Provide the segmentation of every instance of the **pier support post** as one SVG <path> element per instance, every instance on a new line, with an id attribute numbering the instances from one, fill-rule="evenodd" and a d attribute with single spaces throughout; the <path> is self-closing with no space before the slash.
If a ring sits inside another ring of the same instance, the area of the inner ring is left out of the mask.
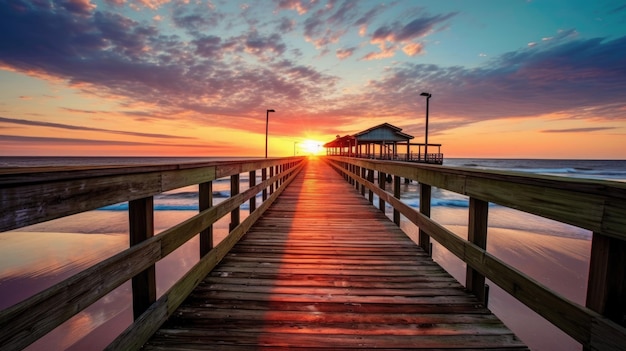
<path id="1" fill-rule="evenodd" d="M 256 184 L 256 171 L 254 170 L 249 172 L 249 188 L 253 188 Z M 249 213 L 255 212 L 256 208 L 256 195 L 249 199 Z"/>
<path id="2" fill-rule="evenodd" d="M 589 308 L 603 315 L 621 325 L 626 327 L 626 241 L 624 241 L 594 232 L 592 239 L 592 243 L 586 305 Z"/>
<path id="3" fill-rule="evenodd" d="M 368 171 L 367 180 L 372 183 L 374 183 L 374 170 L 372 169 L 368 169 Z M 370 188 L 370 190 L 368 190 L 368 198 L 369 202 L 373 204 L 373 192 Z"/>
<path id="4" fill-rule="evenodd" d="M 239 184 L 240 180 L 240 174 L 234 174 L 236 175 L 231 175 L 230 180 L 230 194 L 232 198 L 234 196 L 240 193 L 240 186 Z M 237 208 L 231 211 L 231 221 L 229 227 L 229 231 L 231 231 L 240 224 L 240 210 L 238 206 Z"/>
<path id="5" fill-rule="evenodd" d="M 398 176 L 394 175 L 393 181 L 394 191 L 394 197 L 398 199 L 400 199 L 401 195 L 401 191 L 400 182 L 401 178 Z M 400 226 L 401 220 L 400 213 L 394 206 L 393 217 L 394 223 L 399 226 Z"/>
<path id="6" fill-rule="evenodd" d="M 420 195 L 419 209 L 422 214 L 427 217 L 430 217 L 431 209 L 431 186 L 423 183 L 419 183 Z M 426 252 L 432 252 L 430 249 L 430 236 L 420 228 L 418 242 L 420 246 Z"/>
<path id="7" fill-rule="evenodd" d="M 265 181 L 267 178 L 267 169 L 266 167 L 262 169 L 261 175 L 262 181 Z M 262 195 L 262 200 L 265 201 L 267 200 L 267 196 L 268 192 L 267 193 L 267 188 L 263 188 Z"/>
<path id="8" fill-rule="evenodd" d="M 468 240 L 482 249 L 486 249 L 488 221 L 488 202 L 470 197 L 469 210 Z M 466 288 L 474 294 L 481 302 L 486 303 L 487 299 L 485 288 L 485 276 L 475 270 L 468 265 L 466 266 Z"/>
<path id="9" fill-rule="evenodd" d="M 367 179 L 366 178 L 366 168 L 362 167 L 360 168 L 361 174 L 360 173 L 361 178 Z M 365 194 L 365 190 L 366 188 L 364 184 L 361 184 L 361 186 L 360 191 L 362 196 L 366 195 Z"/>
<path id="10" fill-rule="evenodd" d="M 383 172 L 378 171 L 378 177 L 379 187 L 382 191 L 386 189 L 386 174 Z M 384 214 L 385 212 L 385 201 L 379 195 L 379 208 Z"/>
<path id="11" fill-rule="evenodd" d="M 201 212 L 210 208 L 213 206 L 213 196 L 212 183 L 210 180 L 209 182 L 199 183 L 199 211 Z M 213 247 L 213 226 L 212 224 L 207 228 L 200 232 L 199 238 L 200 242 L 200 257 L 202 257 L 208 253 Z"/>
<path id="12" fill-rule="evenodd" d="M 271 182 L 273 183 L 270 183 L 269 193 L 270 197 L 273 193 L 274 191 L 274 186 L 275 182 Z M 271 166 L 270 168 L 270 172 L 269 176 L 271 179 L 274 175 L 274 166 Z"/>
<path id="13" fill-rule="evenodd" d="M 154 201 L 152 196 L 130 201 L 129 202 L 129 223 L 130 245 L 131 247 L 140 243 L 148 239 L 154 235 Z M 135 320 L 144 312 L 156 301 L 156 288 L 155 265 L 152 265 L 132 278 L 133 315 Z"/>

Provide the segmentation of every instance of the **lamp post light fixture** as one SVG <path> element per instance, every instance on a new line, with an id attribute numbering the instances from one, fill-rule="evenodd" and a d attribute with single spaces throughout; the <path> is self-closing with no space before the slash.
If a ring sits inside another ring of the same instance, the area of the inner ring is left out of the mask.
<path id="1" fill-rule="evenodd" d="M 268 156 L 268 131 L 269 117 L 269 113 L 271 112 L 275 112 L 275 110 L 273 109 L 270 109 L 266 110 L 266 129 L 265 148 L 265 158 L 269 157 Z"/>
<path id="2" fill-rule="evenodd" d="M 432 94 L 426 92 L 422 92 L 419 96 L 425 96 L 426 98 L 426 110 L 425 131 L 425 152 L 424 158 L 425 162 L 428 162 L 428 129 L 429 109 L 429 100 L 432 96 Z"/>

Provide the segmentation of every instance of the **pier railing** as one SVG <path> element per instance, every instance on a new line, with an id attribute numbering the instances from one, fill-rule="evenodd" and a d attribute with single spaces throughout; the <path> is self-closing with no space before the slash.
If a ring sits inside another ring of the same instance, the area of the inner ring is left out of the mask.
<path id="1" fill-rule="evenodd" d="M 485 300 L 484 282 L 486 277 L 579 342 L 588 350 L 623 350 L 626 340 L 626 183 L 565 178 L 508 172 L 486 171 L 410 163 L 369 160 L 346 157 L 327 157 L 328 161 L 352 184 L 373 202 L 373 193 L 379 196 L 379 208 L 384 209 L 387 202 L 394 208 L 393 219 L 399 226 L 402 215 L 419 227 L 419 245 L 428 252 L 431 237 L 467 264 L 466 287 L 480 299 Z M 494 203 L 593 231 L 586 306 L 572 302 L 499 259 L 486 250 L 489 203 Z M 468 240 L 463 239 L 429 218 L 432 186 L 469 196 Z M 419 182 L 420 190 L 419 212 L 400 201 L 400 178 L 410 179 Z M 390 176 L 394 178 L 392 193 L 385 190 L 386 181 Z M 377 171 L 378 185 L 373 181 Z"/>
<path id="2" fill-rule="evenodd" d="M 123 202 L 129 201 L 129 217 L 130 247 L 123 251 L 35 295 L 0 312 L 0 350 L 16 350 L 26 347 L 128 280 L 132 280 L 133 311 L 135 322 L 110 345 L 110 349 L 138 349 L 158 328 L 202 279 L 220 260 L 271 204 L 302 168 L 304 157 L 264 159 L 173 165 L 122 167 L 35 169 L 13 169 L 0 172 L 0 232 L 6 231 Z M 199 185 L 199 214 L 154 236 L 154 195 L 191 185 Z M 155 263 L 166 256 L 198 234 L 200 238 L 200 261 L 157 300 L 156 296 Z M 212 181 L 230 176 L 231 184 L 231 197 L 213 207 Z M 229 234 L 217 245 L 213 247 L 212 224 L 229 213 L 231 217 Z M 240 193 L 240 173 L 249 173 L 250 187 Z M 240 222 L 240 206 L 250 200 L 250 215 Z M 257 207 L 256 194 L 262 194 L 262 203 Z M 261 174 L 261 183 L 255 184 L 259 170 Z"/>

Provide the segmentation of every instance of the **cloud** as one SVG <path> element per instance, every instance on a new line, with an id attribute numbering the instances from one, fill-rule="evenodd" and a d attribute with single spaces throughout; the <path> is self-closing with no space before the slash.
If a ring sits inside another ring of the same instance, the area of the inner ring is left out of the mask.
<path id="1" fill-rule="evenodd" d="M 608 130 L 617 129 L 616 127 L 591 127 L 587 128 L 579 128 L 561 129 L 557 129 L 543 130 L 540 132 L 545 133 L 586 133 L 591 132 Z"/>
<path id="2" fill-rule="evenodd" d="M 456 15 L 458 13 L 450 13 L 432 16 L 424 16 L 417 18 L 406 24 L 397 22 L 379 27 L 372 33 L 370 42 L 375 45 L 379 45 L 380 53 L 370 53 L 363 57 L 364 60 L 380 59 L 394 56 L 396 50 L 400 47 L 409 56 L 415 56 L 423 51 L 423 44 L 414 41 L 424 37 L 437 28 L 437 27 Z"/>
<path id="3" fill-rule="evenodd" d="M 108 140 L 86 139 L 69 138 L 47 137 L 19 136 L 9 135 L 0 135 L 1 143 L 7 143 L 11 144 L 16 143 L 33 143 L 49 145 L 83 145 L 96 146 L 100 145 L 111 146 L 128 146 L 147 145 L 151 146 L 164 145 L 157 143 L 135 142 L 131 141 L 116 141 Z"/>
<path id="4" fill-rule="evenodd" d="M 170 0 L 134 0 L 133 2 L 134 4 L 138 4 L 144 7 L 148 8 L 152 10 L 156 10 L 161 7 L 161 6 L 170 2 Z"/>
<path id="5" fill-rule="evenodd" d="M 414 114 L 415 105 L 422 102 L 417 95 L 421 91 L 432 92 L 431 111 L 441 119 L 455 119 L 458 126 L 485 120 L 512 117 L 530 117 L 558 113 L 581 119 L 610 120 L 626 120 L 626 102 L 623 98 L 626 91 L 626 63 L 622 54 L 626 49 L 626 37 L 609 40 L 602 38 L 582 39 L 566 36 L 545 44 L 506 53 L 488 60 L 478 68 L 446 67 L 436 65 L 407 63 L 391 66 L 381 78 L 370 80 L 363 94 L 350 97 L 352 107 L 357 107 L 357 101 L 371 101 L 369 108 L 376 111 L 386 111 L 391 115 L 405 116 Z M 354 113 L 367 113 L 358 107 Z M 351 108 L 344 103 L 344 108 Z"/>
<path id="6" fill-rule="evenodd" d="M 3 117 L 0 116 L 0 123 L 7 123 L 31 126 L 48 127 L 67 130 L 90 131 L 103 132 L 113 134 L 127 135 L 131 136 L 170 139 L 194 139 L 189 137 L 183 137 L 163 134 L 149 133 L 133 132 L 114 130 L 98 128 L 79 126 L 57 123 L 49 122 L 33 121 Z"/>
<path id="7" fill-rule="evenodd" d="M 277 30 L 281 33 L 287 33 L 291 32 L 295 29 L 296 25 L 295 21 L 285 17 L 283 17 L 280 22 L 280 23 L 277 28 Z"/>
<path id="8" fill-rule="evenodd" d="M 304 15 L 315 5 L 315 1 L 297 0 L 279 0 L 277 6 L 278 9 L 289 10 L 294 10 L 300 15 Z"/>
<path id="9" fill-rule="evenodd" d="M 257 55 L 263 55 L 269 52 L 271 52 L 277 55 L 282 55 L 286 49 L 286 45 L 282 42 L 282 38 L 279 34 L 275 33 L 268 36 L 264 36 L 255 31 L 252 31 L 246 36 L 245 41 L 245 51 Z"/>
<path id="10" fill-rule="evenodd" d="M 0 2 L 0 32 L 4 33 L 0 45 L 0 66 L 44 78 L 49 77 L 67 82 L 75 88 L 105 98 L 114 98 L 120 104 L 140 103 L 148 109 L 160 111 L 160 115 L 178 116 L 200 124 L 222 125 L 239 127 L 252 111 L 266 105 L 281 105 L 298 113 L 318 104 L 320 98 L 334 88 L 337 77 L 315 71 L 312 67 L 300 66 L 283 57 L 291 52 L 280 34 L 251 29 L 244 30 L 238 35 L 226 37 L 212 26 L 236 25 L 230 21 L 241 20 L 236 16 L 226 19 L 226 15 L 212 10 L 195 11 L 193 5 L 172 11 L 175 26 L 186 31 L 188 37 L 163 34 L 153 21 L 139 22 L 119 14 L 96 9 L 89 15 L 77 16 L 68 11 L 50 7 L 45 3 L 33 5 L 16 0 L 10 3 Z M 256 125 L 245 122 L 242 128 L 252 130 Z M 291 62 L 287 65 L 273 65 L 280 62 Z"/>
<path id="11" fill-rule="evenodd" d="M 80 15 L 88 15 L 97 7 L 88 0 L 63 0 L 59 1 L 59 5 L 68 11 L 75 14 Z"/>
<path id="12" fill-rule="evenodd" d="M 352 48 L 338 49 L 336 51 L 336 57 L 340 59 L 341 60 L 351 57 L 356 49 L 356 47 L 350 47 Z"/>
<path id="13" fill-rule="evenodd" d="M 227 142 L 218 142 L 204 141 L 193 144 L 150 142 L 143 142 L 120 140 L 87 139 L 75 138 L 0 135 L 0 144 L 8 150 L 13 149 L 19 150 L 18 153 L 24 150 L 32 148 L 38 148 L 45 153 L 49 151 L 57 155 L 55 147 L 63 147 L 65 153 L 73 153 L 73 150 L 91 150 L 95 149 L 102 150 L 118 150 L 114 153 L 123 155 L 136 154 L 131 150 L 136 150 L 140 148 L 147 151 L 142 152 L 161 156 L 166 155 L 178 155 L 181 149 L 193 152 L 206 152 L 206 150 L 222 155 L 229 155 L 234 150 L 243 150 L 252 155 L 253 151 L 246 145 L 238 145 L 236 141 L 231 143 Z M 111 151 L 107 151 L 108 156 Z"/>
<path id="14" fill-rule="evenodd" d="M 159 22 L 151 20 L 155 14 L 146 14 L 143 21 L 127 18 L 124 11 L 108 12 L 112 4 L 129 5 L 118 1 L 93 8 L 88 1 L 65 2 L 65 6 L 53 6 L 47 1 L 0 1 L 0 67 L 68 84 L 77 91 L 113 101 L 132 118 L 177 119 L 191 126 L 216 126 L 252 132 L 264 132 L 264 109 L 275 108 L 274 131 L 293 132 L 296 119 L 330 129 L 354 131 L 355 115 L 376 122 L 407 120 L 424 101 L 415 95 L 422 91 L 432 92 L 431 109 L 434 120 L 445 120 L 448 126 L 460 126 L 489 119 L 559 113 L 581 119 L 587 118 L 623 120 L 625 115 L 626 69 L 623 54 L 626 50 L 626 37 L 614 39 L 600 38 L 583 39 L 573 30 L 560 31 L 548 40 L 537 39 L 535 45 L 499 55 L 490 53 L 481 66 L 471 68 L 395 62 L 388 64 L 379 76 L 372 75 L 367 83 L 346 93 L 338 90 L 344 85 L 327 64 L 322 70 L 306 64 L 305 49 L 293 44 L 295 31 L 303 32 L 321 52 L 332 52 L 339 60 L 392 58 L 400 49 L 408 56 L 424 54 L 424 36 L 445 26 L 457 13 L 412 16 L 410 20 L 385 23 L 378 16 L 393 5 L 379 5 L 362 9 L 364 2 L 335 2 L 291 1 L 276 1 L 278 10 L 303 12 L 291 19 L 279 15 L 253 22 L 235 13 L 221 12 L 202 4 L 172 4 L 171 17 Z M 342 42 L 348 34 L 361 39 L 363 43 Z M 165 26 L 175 26 L 175 31 L 163 32 Z M 250 14 L 260 5 L 251 2 Z M 287 34 L 280 33 L 279 28 L 294 31 Z M 367 50 L 361 45 L 376 44 Z M 163 6 L 163 2 L 153 2 L 154 6 Z"/>
<path id="15" fill-rule="evenodd" d="M 418 55 L 422 53 L 424 48 L 423 44 L 419 43 L 409 43 L 405 45 L 404 45 L 402 49 L 403 52 L 408 56 L 414 56 Z"/>
<path id="16" fill-rule="evenodd" d="M 422 17 L 415 19 L 404 25 L 398 22 L 389 25 L 383 26 L 374 31 L 371 39 L 376 42 L 380 41 L 399 42 L 404 42 L 426 36 L 429 32 L 433 31 L 436 26 L 446 21 L 456 15 L 456 13 L 447 13 L 449 14 Z"/>

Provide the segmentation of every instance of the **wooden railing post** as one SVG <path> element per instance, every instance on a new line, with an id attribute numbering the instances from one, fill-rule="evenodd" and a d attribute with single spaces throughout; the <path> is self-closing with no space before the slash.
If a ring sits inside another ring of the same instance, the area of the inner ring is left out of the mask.
<path id="1" fill-rule="evenodd" d="M 398 199 L 402 198 L 401 197 L 400 176 L 398 176 L 394 175 L 393 180 L 394 197 Z M 400 226 L 401 221 L 400 212 L 394 206 L 393 215 L 393 220 L 396 225 Z"/>
<path id="2" fill-rule="evenodd" d="M 256 183 L 256 171 L 254 170 L 249 172 L 249 188 L 255 187 Z M 256 196 L 253 196 L 249 201 L 249 213 L 255 212 L 256 208 Z"/>
<path id="3" fill-rule="evenodd" d="M 362 167 L 360 169 L 361 173 L 360 174 L 361 178 L 366 178 L 366 168 Z M 361 184 L 361 186 L 360 191 L 362 196 L 366 195 L 365 194 L 365 188 L 366 188 L 364 184 Z"/>
<path id="4" fill-rule="evenodd" d="M 269 195 L 272 195 L 274 191 L 274 186 L 275 182 L 273 182 L 270 184 Z M 274 166 L 271 166 L 270 168 L 270 172 L 269 176 L 271 179 L 274 175 Z"/>
<path id="5" fill-rule="evenodd" d="M 210 208 L 213 206 L 213 194 L 212 183 L 210 180 L 209 182 L 199 183 L 199 211 L 201 212 Z M 213 226 L 212 224 L 207 228 L 200 232 L 200 245 L 200 257 L 202 257 L 208 253 L 213 247 Z"/>
<path id="6" fill-rule="evenodd" d="M 367 178 L 369 182 L 374 183 L 374 170 L 372 169 L 368 169 L 368 173 Z M 368 191 L 368 198 L 369 202 L 373 204 L 373 192 L 370 188 Z"/>
<path id="7" fill-rule="evenodd" d="M 146 240 L 154 235 L 154 201 L 152 196 L 130 201 L 129 202 L 129 224 L 130 246 L 136 245 Z M 156 301 L 156 289 L 155 266 L 154 264 L 132 278 L 133 315 L 135 320 L 144 312 Z"/>
<path id="8" fill-rule="evenodd" d="M 419 211 L 426 217 L 430 217 L 431 207 L 431 186 L 423 183 L 419 183 L 420 199 L 420 207 Z M 420 228 L 418 242 L 424 251 L 430 253 L 430 238 L 428 234 L 421 229 Z"/>
<path id="9" fill-rule="evenodd" d="M 626 326 L 626 241 L 621 240 L 598 233 L 593 232 L 592 240 L 586 306 L 591 309 L 603 315 L 622 326 Z"/>
<path id="10" fill-rule="evenodd" d="M 378 173 L 379 187 L 382 191 L 386 189 L 386 174 L 383 172 L 379 171 Z M 379 195 L 379 208 L 384 214 L 385 212 L 385 201 Z"/>
<path id="11" fill-rule="evenodd" d="M 262 169 L 261 175 L 262 181 L 265 181 L 267 178 L 267 169 L 266 167 Z M 267 188 L 263 188 L 262 195 L 262 200 L 265 201 L 267 200 L 268 193 Z"/>
<path id="12" fill-rule="evenodd" d="M 240 193 L 240 186 L 239 184 L 240 180 L 240 175 L 236 173 L 235 175 L 231 175 L 230 180 L 230 194 L 232 198 L 234 196 Z M 231 231 L 240 224 L 240 210 L 238 206 L 237 208 L 231 211 L 231 221 L 229 227 L 229 231 Z"/>
<path id="13" fill-rule="evenodd" d="M 483 249 L 486 249 L 488 222 L 488 202 L 470 197 L 469 208 L 468 240 Z M 475 270 L 468 265 L 466 268 L 466 288 L 474 294 L 481 302 L 485 303 L 487 297 L 485 293 L 485 276 Z"/>

